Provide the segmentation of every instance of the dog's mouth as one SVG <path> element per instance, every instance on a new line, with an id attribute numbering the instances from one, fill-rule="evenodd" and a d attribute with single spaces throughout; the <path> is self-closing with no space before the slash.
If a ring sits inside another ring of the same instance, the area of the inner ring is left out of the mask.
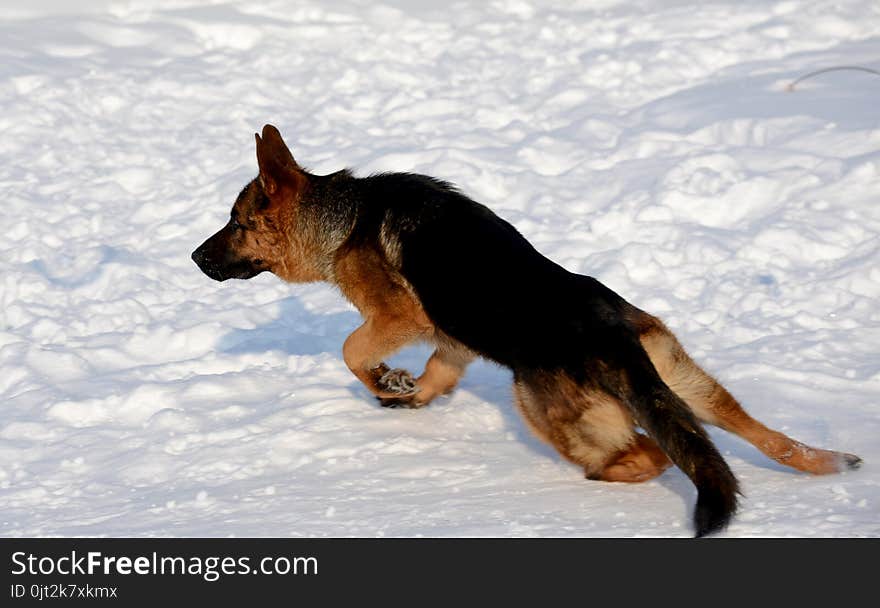
<path id="1" fill-rule="evenodd" d="M 261 260 L 252 261 L 250 260 L 240 260 L 230 263 L 219 264 L 207 258 L 200 250 L 195 250 L 191 256 L 193 260 L 205 275 L 219 282 L 222 282 L 229 279 L 240 279 L 244 280 L 252 278 L 267 270 Z"/>

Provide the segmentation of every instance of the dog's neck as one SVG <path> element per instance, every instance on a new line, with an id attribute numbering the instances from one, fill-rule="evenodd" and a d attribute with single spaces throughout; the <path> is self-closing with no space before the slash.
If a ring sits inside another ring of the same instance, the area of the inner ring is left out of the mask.
<path id="1" fill-rule="evenodd" d="M 347 169 L 329 175 L 319 176 L 306 173 L 307 179 L 304 189 L 290 211 L 293 216 L 287 224 L 293 228 L 289 231 L 290 245 L 289 254 L 275 274 L 288 282 L 308 282 L 323 281 L 335 283 L 334 267 L 336 252 L 348 237 L 354 224 L 357 212 L 346 195 L 355 179 Z"/>

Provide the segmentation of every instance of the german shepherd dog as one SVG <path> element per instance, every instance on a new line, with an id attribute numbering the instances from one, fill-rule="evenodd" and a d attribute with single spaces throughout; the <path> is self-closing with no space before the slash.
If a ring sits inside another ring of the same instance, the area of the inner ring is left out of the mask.
<path id="1" fill-rule="evenodd" d="M 276 128 L 267 124 L 255 138 L 259 175 L 244 187 L 234 204 L 229 222 L 194 251 L 191 258 L 212 280 L 249 279 L 266 270 L 289 282 L 327 281 L 337 286 L 361 313 L 365 322 L 344 341 L 343 357 L 350 370 L 385 407 L 420 408 L 453 389 L 474 356 L 484 357 L 513 370 L 515 402 L 534 432 L 583 469 L 588 480 L 645 482 L 675 463 L 699 490 L 693 520 L 697 537 L 724 529 L 737 508 L 738 482 L 700 423 L 709 423 L 740 435 L 776 462 L 817 475 L 858 467 L 862 460 L 854 455 L 809 447 L 753 419 L 717 381 L 695 364 L 662 321 L 634 306 L 592 277 L 573 274 L 540 254 L 513 226 L 445 181 L 410 173 L 383 173 L 357 179 L 348 169 L 318 177 L 299 166 Z M 387 366 L 382 360 L 404 346 L 422 339 L 436 346 L 421 376 Z"/>

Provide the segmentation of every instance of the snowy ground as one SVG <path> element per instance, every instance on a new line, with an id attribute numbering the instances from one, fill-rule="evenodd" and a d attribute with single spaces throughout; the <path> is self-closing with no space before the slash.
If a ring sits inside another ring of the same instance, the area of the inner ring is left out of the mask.
<path id="1" fill-rule="evenodd" d="M 397 1 L 228 2 L 30 1 L 0 5 L 0 194 L 4 216 L 0 255 L 0 535 L 689 536 L 694 489 L 678 469 L 640 486 L 591 482 L 531 436 L 512 407 L 508 371 L 475 363 L 456 394 L 421 411 L 383 411 L 344 367 L 340 347 L 359 315 L 328 286 L 287 286 L 271 275 L 219 285 L 201 274 L 188 257 L 192 249 L 222 225 L 239 188 L 256 173 L 252 134 L 268 121 L 280 126 L 298 159 L 319 174 L 339 169 L 419 171 L 449 179 L 514 223 L 540 250 L 572 270 L 594 275 L 633 302 L 665 318 L 696 358 L 723 380 L 757 417 L 807 443 L 858 453 L 866 460 L 861 471 L 818 479 L 782 469 L 740 439 L 712 430 L 745 490 L 742 508 L 727 536 L 878 536 L 880 527 L 880 77 L 854 71 L 821 75 L 786 93 L 785 86 L 800 74 L 837 64 L 880 68 L 880 7 L 874 0 L 686 3 L 621 0 L 453 4 Z M 428 351 L 404 351 L 395 361 L 417 369 Z"/>

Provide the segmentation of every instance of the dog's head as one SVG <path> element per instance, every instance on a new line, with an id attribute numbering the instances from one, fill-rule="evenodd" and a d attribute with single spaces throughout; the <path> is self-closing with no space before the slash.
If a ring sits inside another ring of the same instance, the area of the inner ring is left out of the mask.
<path id="1" fill-rule="evenodd" d="M 307 174 L 297 164 L 277 129 L 271 125 L 265 125 L 261 135 L 256 134 L 256 150 L 259 169 L 259 176 L 246 185 L 235 201 L 227 224 L 207 240 L 192 253 L 192 259 L 207 276 L 218 281 L 230 279 L 249 279 L 266 270 L 289 280 L 295 280 L 291 257 L 291 243 L 296 237 L 290 233 L 294 226 L 297 202 L 303 194 L 308 182 Z"/>

